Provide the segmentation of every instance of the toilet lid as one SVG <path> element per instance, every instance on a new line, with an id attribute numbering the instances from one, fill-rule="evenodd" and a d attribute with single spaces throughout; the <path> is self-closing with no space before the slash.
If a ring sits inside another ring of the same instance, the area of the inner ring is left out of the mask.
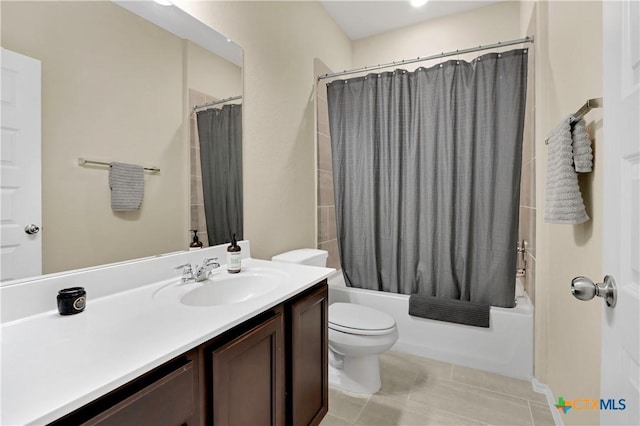
<path id="1" fill-rule="evenodd" d="M 329 308 L 329 327 L 336 330 L 354 334 L 385 334 L 390 331 L 396 326 L 395 321 L 392 317 L 385 313 L 366 306 L 350 303 L 333 303 Z"/>

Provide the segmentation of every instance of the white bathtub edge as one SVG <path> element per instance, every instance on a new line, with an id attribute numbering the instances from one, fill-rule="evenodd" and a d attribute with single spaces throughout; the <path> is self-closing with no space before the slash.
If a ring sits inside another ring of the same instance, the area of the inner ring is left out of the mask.
<path id="1" fill-rule="evenodd" d="M 386 313 L 394 318 L 400 335 L 393 349 L 403 352 L 451 363 L 487 371 L 529 381 L 533 378 L 533 306 L 528 296 L 518 299 L 518 306 L 514 308 L 503 308 L 491 307 L 491 329 L 479 328 L 415 317 L 408 315 L 408 295 L 378 292 L 345 286 L 343 278 L 339 272 L 329 279 L 329 303 L 346 302 L 362 304 Z M 473 351 L 469 353 L 468 347 L 474 347 Z M 499 346 L 501 351 L 495 352 Z"/>

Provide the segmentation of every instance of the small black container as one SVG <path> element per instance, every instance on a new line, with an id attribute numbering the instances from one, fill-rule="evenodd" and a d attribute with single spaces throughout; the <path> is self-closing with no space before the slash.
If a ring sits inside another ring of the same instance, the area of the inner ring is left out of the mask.
<path id="1" fill-rule="evenodd" d="M 63 289 L 58 292 L 57 299 L 58 310 L 61 315 L 70 315 L 79 313 L 84 310 L 86 303 L 86 290 L 82 287 L 74 287 Z"/>

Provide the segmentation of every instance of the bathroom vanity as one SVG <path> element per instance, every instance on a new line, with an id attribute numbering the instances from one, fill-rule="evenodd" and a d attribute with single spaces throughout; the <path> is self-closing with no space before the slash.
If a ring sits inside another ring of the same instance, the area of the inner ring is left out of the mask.
<path id="1" fill-rule="evenodd" d="M 179 276 L 152 282 L 122 291 L 110 292 L 105 289 L 123 267 L 123 278 L 132 268 L 138 271 L 168 270 L 186 260 L 198 265 L 206 257 L 218 257 L 215 248 L 142 260 L 140 265 L 117 265 L 102 271 L 108 278 L 102 283 L 97 268 L 42 280 L 38 283 L 43 293 L 49 294 L 63 283 L 77 285 L 95 280 L 96 286 L 87 285 L 86 311 L 66 318 L 51 310 L 20 318 L 2 318 L 2 424 L 194 424 L 290 424 L 295 425 L 318 424 L 327 412 L 327 331 L 328 300 L 326 279 L 333 269 L 284 264 L 250 259 L 247 246 L 243 265 L 244 281 L 232 282 L 240 287 L 270 274 L 280 277 L 276 286 L 263 294 L 256 292 L 240 301 L 218 297 L 198 306 L 181 304 L 187 293 L 208 286 L 227 285 L 227 271 L 214 272 L 212 279 L 204 283 L 181 284 Z M 21 289 L 15 286 L 2 287 L 2 308 L 34 293 L 33 283 L 23 283 Z"/>

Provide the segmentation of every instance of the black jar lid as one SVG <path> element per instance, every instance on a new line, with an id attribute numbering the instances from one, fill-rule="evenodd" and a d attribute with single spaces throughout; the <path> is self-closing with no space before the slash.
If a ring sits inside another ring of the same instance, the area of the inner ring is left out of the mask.
<path id="1" fill-rule="evenodd" d="M 69 288 L 66 288 L 61 290 L 57 293 L 61 296 L 70 297 L 76 297 L 85 294 L 85 289 L 82 287 L 73 287 Z"/>

